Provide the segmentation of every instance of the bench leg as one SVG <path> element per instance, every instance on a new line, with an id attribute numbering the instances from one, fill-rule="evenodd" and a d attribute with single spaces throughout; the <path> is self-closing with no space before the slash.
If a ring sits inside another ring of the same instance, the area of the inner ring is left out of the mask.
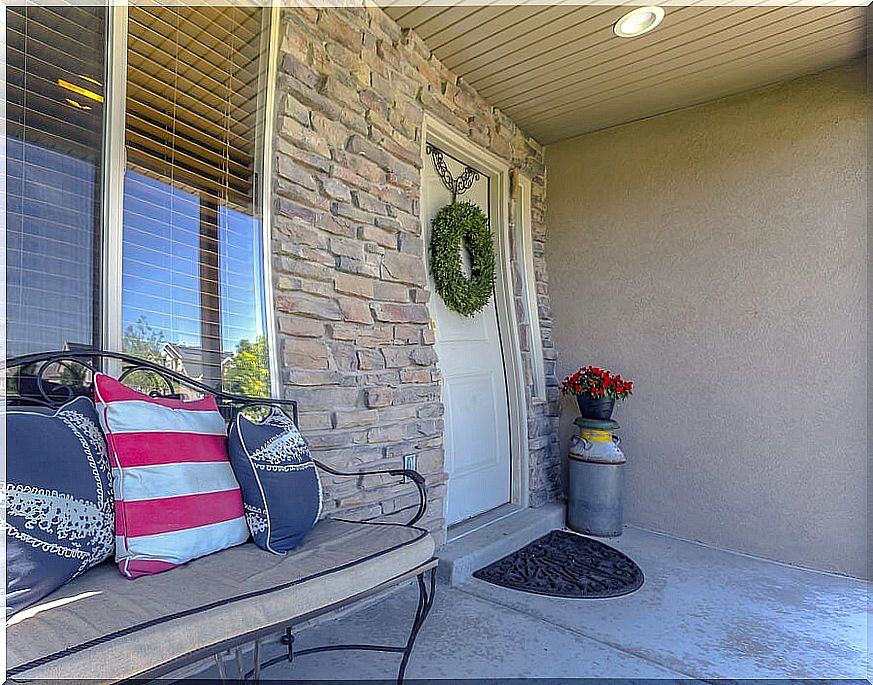
<path id="1" fill-rule="evenodd" d="M 294 637 L 291 626 L 287 628 L 280 642 L 288 647 L 287 653 L 259 664 L 259 651 L 256 651 L 256 668 L 245 675 L 247 680 L 257 681 L 261 670 L 284 661 L 292 664 L 295 657 L 332 651 L 356 650 L 364 651 L 390 652 L 403 654 L 396 681 L 397 685 L 403 685 L 405 673 L 416 638 L 433 605 L 436 585 L 436 567 L 419 574 L 416 578 L 419 590 L 418 604 L 408 638 L 404 646 L 394 646 L 367 644 L 330 645 L 294 651 Z"/>
<path id="2" fill-rule="evenodd" d="M 403 685 L 407 665 L 417 636 L 432 607 L 435 595 L 436 567 L 429 571 L 429 588 L 425 578 L 425 572 L 417 576 L 419 591 L 419 600 L 410 634 L 403 652 L 403 657 L 398 672 L 397 685 Z"/>
<path id="3" fill-rule="evenodd" d="M 220 681 L 223 683 L 227 682 L 227 675 L 225 665 L 220 653 L 216 653 L 213 657 L 216 663 Z"/>
<path id="4" fill-rule="evenodd" d="M 254 670 L 246 673 L 243 665 L 242 650 L 240 646 L 213 655 L 213 658 L 216 663 L 220 682 L 225 683 L 232 682 L 241 684 L 247 682 L 254 673 L 253 683 L 259 682 L 260 668 L 260 638 L 254 641 Z M 236 668 L 236 676 L 233 678 L 229 678 L 225 661 L 222 657 L 223 654 L 232 654 Z"/>
<path id="5" fill-rule="evenodd" d="M 260 670 L 261 666 L 260 659 L 260 652 L 261 640 L 259 638 L 254 641 L 253 662 L 254 666 L 252 674 L 252 682 L 256 685 L 260 683 Z"/>

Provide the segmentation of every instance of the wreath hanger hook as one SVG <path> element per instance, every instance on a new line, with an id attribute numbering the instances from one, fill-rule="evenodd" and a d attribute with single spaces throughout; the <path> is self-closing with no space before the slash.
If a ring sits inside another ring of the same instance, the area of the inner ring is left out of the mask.
<path id="1" fill-rule="evenodd" d="M 475 181 L 479 180 L 481 173 L 476 169 L 466 164 L 460 176 L 456 179 L 448 168 L 445 159 L 445 153 L 431 143 L 426 143 L 426 153 L 431 156 L 434 167 L 442 182 L 452 196 L 452 204 L 456 202 L 458 196 L 470 189 Z"/>

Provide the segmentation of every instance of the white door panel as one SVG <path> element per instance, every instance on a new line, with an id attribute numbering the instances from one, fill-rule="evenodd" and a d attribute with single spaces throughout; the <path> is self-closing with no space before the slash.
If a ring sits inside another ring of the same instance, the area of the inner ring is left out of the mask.
<path id="1" fill-rule="evenodd" d="M 449 476 L 447 498 L 447 523 L 452 524 L 506 503 L 510 498 L 510 448 L 508 402 L 496 307 L 493 296 L 487 306 L 473 317 L 464 317 L 448 309 L 436 291 L 433 281 L 429 276 L 432 295 L 429 306 L 435 325 L 436 349 L 442 374 L 442 399 L 445 406 L 445 438 L 446 468 Z M 441 208 L 451 202 L 451 196 L 427 157 L 423 174 L 422 217 L 426 241 L 429 246 L 432 219 Z M 489 215 L 489 178 L 484 175 L 458 200 L 475 202 Z M 464 165 L 448 157 L 444 159 L 455 178 L 463 171 Z M 491 226 L 496 242 L 498 232 Z"/>

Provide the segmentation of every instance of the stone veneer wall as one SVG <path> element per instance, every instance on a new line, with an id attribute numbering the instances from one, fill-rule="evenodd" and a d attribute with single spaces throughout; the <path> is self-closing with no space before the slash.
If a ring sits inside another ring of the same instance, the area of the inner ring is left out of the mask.
<path id="1" fill-rule="evenodd" d="M 560 493 L 557 430 L 558 400 L 549 298 L 544 260 L 544 212 L 545 190 L 543 148 L 438 61 L 414 32 L 404 31 L 379 8 L 283 9 L 278 77 L 273 194 L 273 262 L 281 377 L 286 397 L 299 399 L 302 427 L 317 458 L 339 468 L 400 466 L 404 454 L 417 453 L 419 470 L 427 477 L 431 505 L 425 522 L 441 542 L 445 537 L 444 504 L 446 488 L 443 453 L 443 408 L 440 402 L 440 373 L 429 323 L 426 261 L 419 213 L 422 121 L 425 110 L 505 160 L 532 180 L 533 237 L 537 293 L 549 402 L 532 402 L 528 395 L 531 505 L 540 505 Z M 324 479 L 326 512 L 349 511 L 362 518 L 389 517 L 413 506 L 417 496 L 395 479 Z M 522 341 L 527 340 L 526 310 L 519 293 L 517 308 Z M 514 284 L 519 289 L 518 267 L 514 267 Z"/>

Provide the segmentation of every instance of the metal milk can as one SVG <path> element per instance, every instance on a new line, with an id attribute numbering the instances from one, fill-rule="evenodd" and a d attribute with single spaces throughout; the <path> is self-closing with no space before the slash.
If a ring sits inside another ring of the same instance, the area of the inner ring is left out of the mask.
<path id="1" fill-rule="evenodd" d="M 567 526 L 574 531 L 600 537 L 613 537 L 621 535 L 623 522 L 624 465 L 626 460 L 620 448 L 620 438 L 613 432 L 619 428 L 619 424 L 612 420 L 604 421 L 580 418 L 574 422 L 580 429 L 580 434 L 572 437 L 569 455 L 569 484 L 567 518 Z"/>

